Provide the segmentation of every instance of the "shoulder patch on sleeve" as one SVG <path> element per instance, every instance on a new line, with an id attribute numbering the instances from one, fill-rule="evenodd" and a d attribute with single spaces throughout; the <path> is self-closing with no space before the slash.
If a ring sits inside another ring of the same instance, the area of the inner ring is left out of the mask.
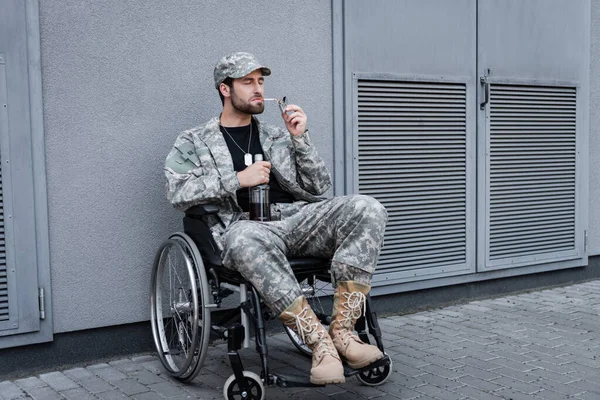
<path id="1" fill-rule="evenodd" d="M 198 157 L 195 151 L 195 146 L 188 141 L 177 146 L 175 146 L 167 158 L 165 166 L 178 173 L 187 173 L 194 169 L 198 168 L 201 165 Z"/>

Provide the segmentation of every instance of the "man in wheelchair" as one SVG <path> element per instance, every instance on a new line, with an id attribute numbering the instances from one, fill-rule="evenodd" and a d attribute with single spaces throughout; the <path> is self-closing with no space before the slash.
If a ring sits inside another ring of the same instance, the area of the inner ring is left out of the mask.
<path id="1" fill-rule="evenodd" d="M 222 255 L 224 266 L 237 271 L 256 288 L 266 303 L 285 325 L 293 329 L 313 351 L 310 379 L 313 384 L 341 383 L 345 381 L 341 358 L 353 369 L 363 368 L 385 356 L 378 347 L 363 342 L 354 332 L 354 325 L 365 309 L 365 295 L 369 292 L 371 278 L 376 266 L 387 220 L 386 209 L 373 198 L 361 195 L 341 196 L 328 199 L 320 197 L 331 185 L 330 175 L 310 139 L 306 115 L 299 106 L 280 102 L 285 129 L 263 123 L 254 117 L 264 111 L 264 78 L 272 73 L 270 69 L 260 64 L 252 54 L 240 52 L 223 57 L 214 67 L 214 81 L 223 105 L 222 113 L 204 124 L 181 133 L 166 159 L 167 195 L 173 206 L 184 211 L 199 204 L 210 204 L 218 206 L 218 214 L 204 217 Z M 305 299 L 288 261 L 287 256 L 330 258 L 334 298 L 332 321 L 328 330 L 323 327 Z M 249 221 L 249 187 L 270 184 L 271 221 Z M 258 153 L 264 161 L 251 162 Z"/>

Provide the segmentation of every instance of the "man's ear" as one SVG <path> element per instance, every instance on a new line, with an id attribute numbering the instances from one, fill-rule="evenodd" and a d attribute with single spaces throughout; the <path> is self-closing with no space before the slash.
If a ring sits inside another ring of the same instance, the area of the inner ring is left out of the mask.
<path id="1" fill-rule="evenodd" d="M 230 97 L 230 87 L 224 83 L 221 83 L 219 86 L 219 90 L 221 94 L 225 97 Z"/>

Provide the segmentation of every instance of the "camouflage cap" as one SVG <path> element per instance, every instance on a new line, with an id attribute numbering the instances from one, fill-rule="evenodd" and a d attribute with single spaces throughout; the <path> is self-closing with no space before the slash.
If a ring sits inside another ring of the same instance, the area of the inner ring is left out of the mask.
<path id="1" fill-rule="evenodd" d="M 234 78 L 241 78 L 258 69 L 260 69 L 265 77 L 271 74 L 271 70 L 268 68 L 260 64 L 252 54 L 245 52 L 236 52 L 221 58 L 214 68 L 214 75 L 215 87 L 218 88 L 221 83 L 228 77 Z"/>

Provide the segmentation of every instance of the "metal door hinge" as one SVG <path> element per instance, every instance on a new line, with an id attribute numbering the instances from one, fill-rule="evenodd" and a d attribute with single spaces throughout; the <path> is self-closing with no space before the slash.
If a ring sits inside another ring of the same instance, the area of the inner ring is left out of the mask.
<path id="1" fill-rule="evenodd" d="M 39 309 L 40 315 L 40 320 L 45 320 L 45 295 L 44 288 L 40 287 L 38 290 Z"/>
<path id="2" fill-rule="evenodd" d="M 480 82 L 482 86 L 484 99 L 483 98 L 483 102 L 480 103 L 480 110 L 484 110 L 486 105 L 489 103 L 490 97 L 490 85 L 488 81 L 488 78 L 491 74 L 491 69 L 487 68 L 484 76 L 480 77 Z"/>

